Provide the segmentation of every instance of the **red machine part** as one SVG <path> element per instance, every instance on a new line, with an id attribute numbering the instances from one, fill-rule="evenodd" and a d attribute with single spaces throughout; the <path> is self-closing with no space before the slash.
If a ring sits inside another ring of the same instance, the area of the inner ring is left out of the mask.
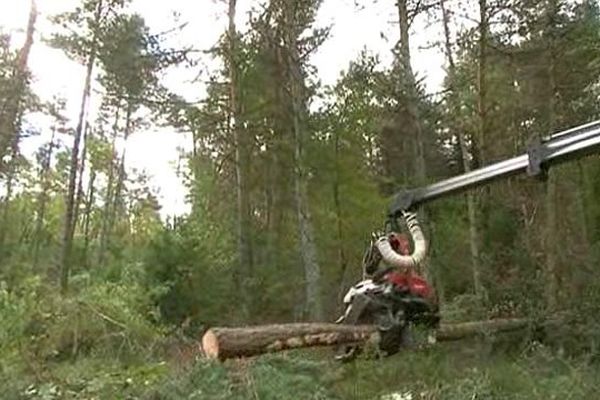
<path id="1" fill-rule="evenodd" d="M 403 271 L 390 271 L 384 276 L 384 280 L 388 281 L 401 290 L 406 290 L 413 295 L 427 299 L 431 299 L 435 298 L 433 289 L 426 280 L 411 269 Z M 410 255 L 410 241 L 407 236 L 403 234 L 391 233 L 389 237 L 389 241 L 393 249 L 401 255 Z"/>

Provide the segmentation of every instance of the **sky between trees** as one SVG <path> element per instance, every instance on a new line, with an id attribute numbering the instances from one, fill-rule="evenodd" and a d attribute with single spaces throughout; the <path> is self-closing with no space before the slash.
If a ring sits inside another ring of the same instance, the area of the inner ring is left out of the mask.
<path id="1" fill-rule="evenodd" d="M 398 40 L 397 12 L 393 2 L 375 1 L 371 7 L 358 6 L 354 0 L 327 0 L 320 9 L 317 26 L 331 26 L 330 36 L 312 57 L 312 64 L 316 67 L 318 76 L 324 84 L 334 84 L 340 74 L 364 47 L 380 57 L 384 65 L 389 64 L 393 57 L 390 50 Z M 176 171 L 185 167 L 179 161 L 180 151 L 190 149 L 190 136 L 185 132 L 175 132 L 174 128 L 153 126 L 148 130 L 137 132 L 129 138 L 127 146 L 127 169 L 146 170 L 150 175 L 152 184 L 162 205 L 161 217 L 183 214 L 190 209 L 185 200 L 185 189 Z M 48 17 L 71 9 L 77 4 L 77 0 L 37 0 L 40 16 L 29 65 L 34 75 L 33 86 L 42 100 L 51 100 L 54 95 L 67 99 L 66 116 L 72 120 L 76 119 L 85 67 L 67 58 L 61 50 L 51 48 L 44 42 L 54 30 Z M 185 24 L 181 31 L 171 37 L 168 44 L 174 47 L 192 47 L 199 50 L 207 50 L 214 46 L 227 25 L 226 4 L 213 0 L 172 0 L 165 2 L 134 0 L 132 6 L 133 10 L 141 14 L 153 32 L 164 32 Z M 424 14 L 413 24 L 412 43 L 414 69 L 429 93 L 434 94 L 442 86 L 444 58 L 435 41 L 440 39 L 439 26 L 429 26 Z M 220 65 L 209 55 L 202 55 L 198 66 L 193 68 L 182 66 L 169 69 L 162 77 L 167 87 L 190 101 L 201 100 L 205 95 L 204 79 Z M 29 0 L 1 0 L 0 29 L 13 33 L 13 44 L 16 48 L 22 44 L 29 8 Z M 249 11 L 260 3 L 255 0 L 239 0 L 237 22 L 241 30 L 245 29 Z M 45 134 L 22 141 L 23 152 L 30 156 L 47 138 Z M 30 115 L 28 122 L 38 126 L 48 124 L 43 115 Z M 90 114 L 92 120 L 100 104 L 92 104 Z"/>

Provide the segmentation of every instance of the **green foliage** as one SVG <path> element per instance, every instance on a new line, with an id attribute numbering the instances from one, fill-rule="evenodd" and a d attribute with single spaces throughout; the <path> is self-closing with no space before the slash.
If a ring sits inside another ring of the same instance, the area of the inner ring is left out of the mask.
<path id="1" fill-rule="evenodd" d="M 128 273 L 123 273 L 118 283 L 96 280 L 89 276 L 78 276 L 74 278 L 75 291 L 69 297 L 62 297 L 38 276 L 33 276 L 8 288 L 3 281 L 0 293 L 0 317 L 3 322 L 0 327 L 0 382 L 4 385 L 10 385 L 18 391 L 33 384 L 39 394 L 53 385 L 63 392 L 71 385 L 78 386 L 71 381 L 64 382 L 52 375 L 70 367 L 62 361 L 69 360 L 83 364 L 96 360 L 100 363 L 110 361 L 108 368 L 118 369 L 119 362 L 140 363 L 139 369 L 123 375 L 129 377 L 138 373 L 142 374 L 145 367 L 141 363 L 152 363 L 164 331 L 154 323 L 158 317 L 150 300 L 150 296 L 137 282 L 143 280 L 130 269 Z M 86 380 L 85 386 L 94 385 L 89 376 L 91 369 L 82 371 L 81 379 Z M 30 381 L 29 373 L 34 373 L 37 381 Z M 106 369 L 106 377 L 115 375 Z M 74 380 L 80 379 L 73 375 Z"/>
<path id="2" fill-rule="evenodd" d="M 53 18 L 57 32 L 49 42 L 83 65 L 93 60 L 98 76 L 89 104 L 102 103 L 95 122 L 89 121 L 77 198 L 70 291 L 60 295 L 56 287 L 72 149 L 62 143 L 70 143 L 75 124 L 65 117 L 63 100 L 38 109 L 53 122 L 30 129 L 52 139 L 41 146 L 34 159 L 26 160 L 5 140 L 0 156 L 13 152 L 10 172 L 0 176 L 0 396 L 7 399 L 404 399 L 594 399 L 598 380 L 600 280 L 594 270 L 600 261 L 600 164 L 597 156 L 551 172 L 558 177 L 557 213 L 560 249 L 555 275 L 560 284 L 556 296 L 569 321 L 554 329 L 406 352 L 391 358 L 336 365 L 320 352 L 300 352 L 221 364 L 196 359 L 195 342 L 205 328 L 216 325 L 303 320 L 307 304 L 298 219 L 298 173 L 305 180 L 320 269 L 319 282 L 328 321 L 338 312 L 340 293 L 361 276 L 360 261 L 369 233 L 381 227 L 390 195 L 400 186 L 410 186 L 416 181 L 414 125 L 408 109 L 415 106 L 420 115 L 429 181 L 463 172 L 463 156 L 471 168 L 522 152 L 531 137 L 600 117 L 600 11 L 596 1 L 504 2 L 502 12 L 491 11 L 487 59 L 482 61 L 477 29 L 461 28 L 452 47 L 456 69 L 446 77 L 444 92 L 430 97 L 412 83 L 397 54 L 390 68 L 365 49 L 330 88 L 321 85 L 309 57 L 327 37 L 328 31 L 315 26 L 321 1 L 271 1 L 251 13 L 247 32 L 223 37 L 208 56 L 214 57 L 203 100 L 192 105 L 161 86 L 164 68 L 187 59 L 187 50 L 170 49 L 123 0 L 81 0 L 72 11 Z M 496 184 L 476 197 L 481 269 L 486 296 L 474 295 L 469 226 L 465 197 L 457 196 L 427 208 L 426 233 L 431 249 L 427 265 L 440 294 L 445 322 L 521 315 L 543 320 L 547 304 L 543 277 L 547 250 L 543 184 L 519 179 Z M 183 171 L 191 214 L 161 222 L 159 198 L 145 172 L 127 170 L 121 140 L 166 123 L 191 134 L 193 145 Z M 0 35 L 0 111 L 14 95 L 16 54 L 7 35 Z M 240 266 L 239 217 L 240 169 L 246 174 L 249 207 L 248 236 L 252 265 Z M 467 148 L 459 147 L 457 132 L 463 132 Z M 487 89 L 486 99 L 480 97 L 480 84 Z M 435 15 L 438 4 L 425 7 Z M 485 79 L 478 81 L 485 60 Z M 232 111 L 232 92 L 237 103 Z"/>
<path id="3" fill-rule="evenodd" d="M 52 21 L 62 29 L 58 32 L 54 33 L 49 42 L 53 46 L 61 49 L 67 53 L 70 57 L 84 64 L 88 61 L 90 55 L 95 55 L 98 40 L 103 30 L 112 23 L 112 18 L 128 4 L 131 0 L 85 0 L 73 10 L 52 17 Z"/>
<path id="4" fill-rule="evenodd" d="M 147 397 L 148 400 L 175 400 L 177 399 L 196 400 L 208 398 L 221 399 L 234 399 L 238 398 L 234 393 L 233 385 L 228 375 L 228 370 L 221 364 L 199 361 L 190 372 L 181 376 L 175 376 L 163 383 L 157 388 L 152 390 Z"/>
<path id="5" fill-rule="evenodd" d="M 481 351 L 485 352 L 484 347 L 476 343 L 464 342 L 456 346 L 409 353 L 383 361 L 363 362 L 344 368 L 341 379 L 337 384 L 337 391 L 346 399 L 403 399 L 422 400 L 483 398 L 488 399 L 532 399 L 561 398 L 582 399 L 593 398 L 593 394 L 598 388 L 597 378 L 600 371 L 595 367 L 559 356 L 542 346 L 533 347 L 518 359 L 499 354 L 482 356 Z"/>
<path id="6" fill-rule="evenodd" d="M 163 286 L 167 289 L 155 297 L 163 318 L 174 323 L 181 323 L 187 318 L 191 318 L 193 330 L 222 321 L 224 316 L 234 313 L 238 305 L 227 300 L 231 297 L 231 255 L 233 251 L 231 245 L 233 239 L 224 232 L 205 230 L 205 226 L 200 226 L 193 220 L 178 222 L 173 229 L 165 228 L 157 234 L 148 249 L 145 269 L 148 271 L 148 287 Z"/>
<path id="7" fill-rule="evenodd" d="M 338 398 L 330 388 L 330 383 L 323 373 L 324 368 L 330 368 L 326 363 L 306 359 L 301 354 L 297 357 L 266 356 L 254 361 L 235 361 L 225 364 L 200 360 L 187 374 L 170 379 L 147 395 L 146 400 L 173 400 L 180 399 L 184 400 L 217 399 L 229 400 L 254 398 L 263 400 L 280 399 L 334 400 Z"/>
<path id="8" fill-rule="evenodd" d="M 106 358 L 99 359 L 95 358 L 85 358 L 69 364 L 64 364 L 53 370 L 53 377 L 52 381 L 32 383 L 5 397 L 8 400 L 56 400 L 60 399 L 73 400 L 84 400 L 92 398 L 105 399 L 127 398 L 132 399 L 140 399 L 148 389 L 162 380 L 167 372 L 167 364 L 160 362 L 148 362 L 141 364 L 122 364 Z"/>

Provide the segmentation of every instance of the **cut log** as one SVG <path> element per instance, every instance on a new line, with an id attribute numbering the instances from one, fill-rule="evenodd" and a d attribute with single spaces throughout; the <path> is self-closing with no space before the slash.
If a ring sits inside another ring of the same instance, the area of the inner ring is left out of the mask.
<path id="1" fill-rule="evenodd" d="M 521 318 L 513 318 L 509 319 L 498 319 L 448 324 L 442 324 L 440 328 L 435 334 L 436 340 L 443 341 L 460 340 L 472 336 L 490 334 L 513 331 L 522 329 L 530 325 L 531 321 L 529 319 Z"/>
<path id="2" fill-rule="evenodd" d="M 232 328 L 213 328 L 208 330 L 202 338 L 201 349 L 207 358 L 224 360 L 229 358 L 246 357 L 267 353 L 299 348 L 348 344 L 359 344 L 371 340 L 377 341 L 378 335 L 376 327 L 371 325 L 345 325 L 326 323 L 295 323 Z M 442 324 L 439 330 L 435 331 L 436 340 L 443 341 L 457 340 L 471 336 L 497 333 L 517 330 L 527 327 L 530 323 L 530 319 L 501 319 L 451 324 Z"/>
<path id="3" fill-rule="evenodd" d="M 205 333 L 202 339 L 202 349 L 206 357 L 221 360 L 238 357 L 245 357 L 297 348 L 363 343 L 376 333 L 376 328 L 371 325 L 345 325 L 326 323 L 295 323 L 291 324 L 282 324 L 235 328 L 212 328 Z"/>

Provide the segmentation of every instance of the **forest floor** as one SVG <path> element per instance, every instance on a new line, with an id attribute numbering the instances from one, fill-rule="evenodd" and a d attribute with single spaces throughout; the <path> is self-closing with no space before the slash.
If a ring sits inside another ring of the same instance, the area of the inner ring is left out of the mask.
<path id="1" fill-rule="evenodd" d="M 210 361 L 194 356 L 187 358 L 192 347 L 184 347 L 178 354 L 144 361 L 92 356 L 52 364 L 37 376 L 30 370 L 29 384 L 4 393 L 2 397 L 8 400 L 17 399 L 120 399 L 179 400 L 258 399 L 262 400 L 301 399 L 375 399 L 386 400 L 491 399 L 595 399 L 600 388 L 600 367 L 583 358 L 569 358 L 540 344 L 490 343 L 482 339 L 448 343 L 442 343 L 422 349 L 408 351 L 380 360 L 362 357 L 351 363 L 339 364 L 331 359 L 331 349 L 302 350 L 222 363 Z"/>
<path id="2" fill-rule="evenodd" d="M 333 351 L 329 348 L 305 349 L 224 362 L 210 361 L 201 357 L 198 347 L 202 329 L 194 327 L 184 331 L 149 321 L 144 291 L 131 283 L 104 283 L 79 291 L 72 296 L 54 295 L 36 279 L 18 291 L 0 291 L 0 400 L 283 400 L 290 399 L 311 400 L 444 400 L 485 399 L 513 400 L 526 399 L 597 399 L 600 391 L 600 366 L 597 349 L 599 329 L 595 318 L 581 319 L 589 323 L 579 328 L 565 323 L 562 329 L 540 332 L 527 330 L 427 345 L 426 332 L 415 329 L 415 347 L 383 359 L 376 359 L 368 351 L 352 363 L 341 364 L 333 360 Z M 466 314 L 466 307 L 454 307 L 465 315 L 460 315 L 448 308 L 444 311 L 448 321 L 473 320 L 477 314 Z M 580 315 L 598 315 L 590 309 Z"/>

